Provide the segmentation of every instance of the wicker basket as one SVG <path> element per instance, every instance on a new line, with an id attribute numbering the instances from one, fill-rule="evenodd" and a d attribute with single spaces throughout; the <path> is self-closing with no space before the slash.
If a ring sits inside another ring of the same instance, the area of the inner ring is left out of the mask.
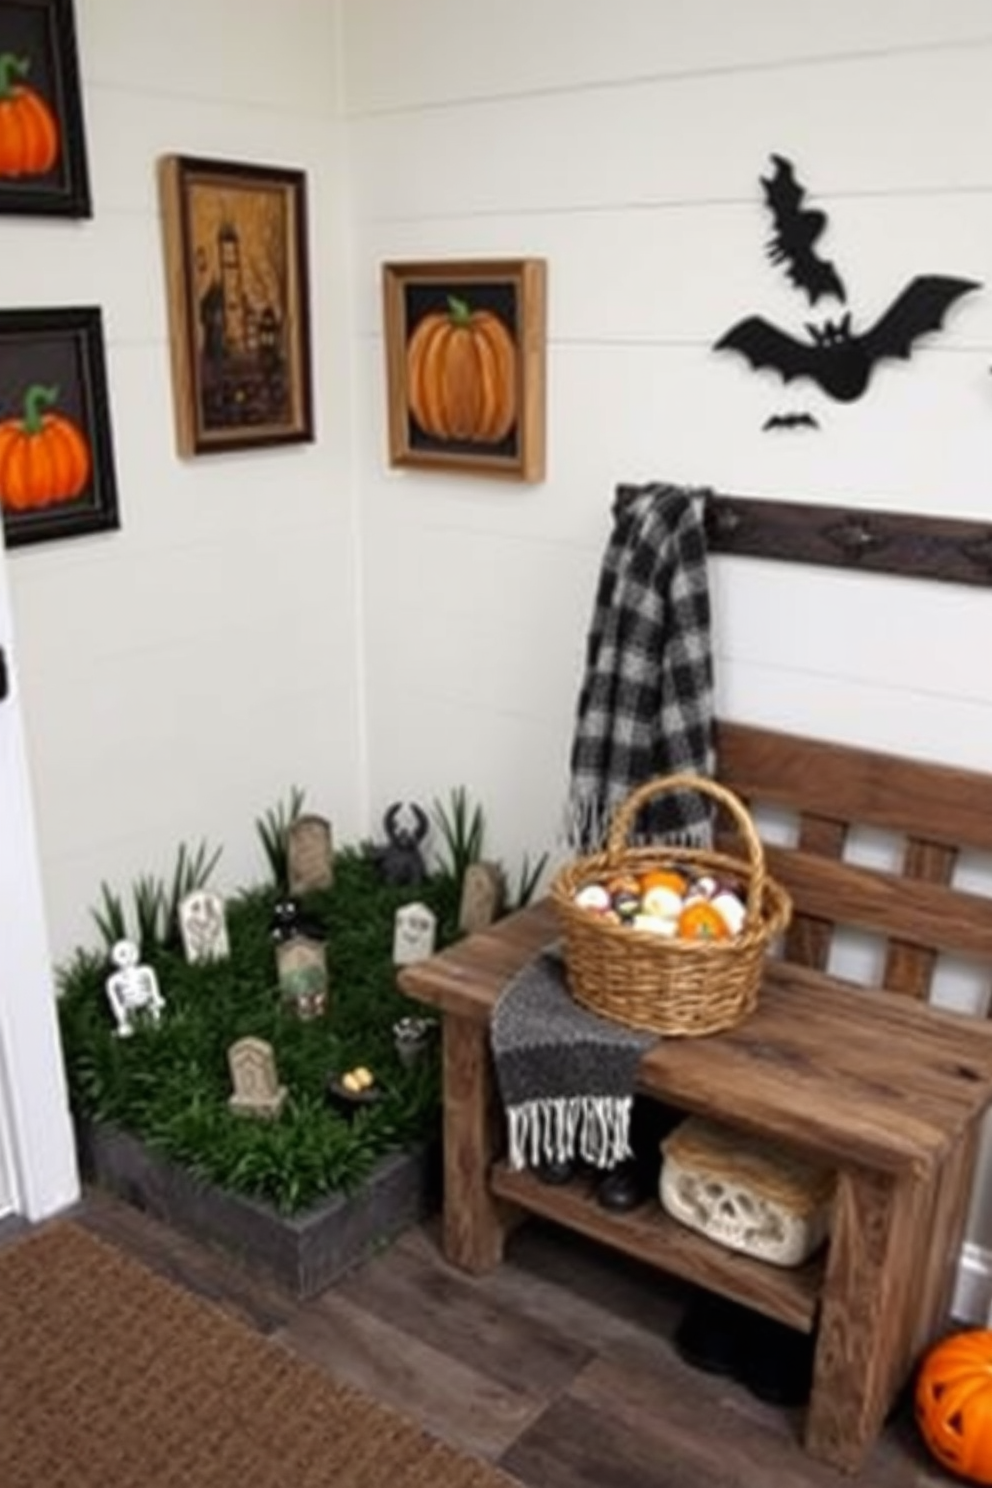
<path id="1" fill-rule="evenodd" d="M 614 815 L 605 850 L 576 859 L 558 871 L 550 890 L 562 929 L 563 951 L 570 990 L 576 1001 L 588 1010 L 621 1023 L 665 1035 L 700 1036 L 722 1031 L 742 1021 L 756 1006 L 767 946 L 790 922 L 792 905 L 786 891 L 766 874 L 763 846 L 748 812 L 736 795 L 717 783 L 695 775 L 681 774 L 653 779 L 631 793 Z M 740 933 L 726 940 L 669 938 L 609 922 L 574 903 L 578 888 L 620 873 L 638 873 L 682 863 L 699 871 L 735 878 L 746 892 L 746 914 Z M 626 844 L 639 810 L 656 795 L 673 790 L 693 790 L 710 797 L 733 818 L 748 854 L 745 859 L 708 849 L 675 849 L 660 844 L 633 847 Z"/>

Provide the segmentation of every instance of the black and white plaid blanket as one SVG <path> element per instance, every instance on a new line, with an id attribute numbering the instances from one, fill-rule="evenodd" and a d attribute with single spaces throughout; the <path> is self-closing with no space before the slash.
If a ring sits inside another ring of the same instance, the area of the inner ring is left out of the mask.
<path id="1" fill-rule="evenodd" d="M 602 564 L 587 645 L 585 674 L 579 697 L 573 744 L 566 830 L 570 844 L 581 853 L 601 847 L 614 812 L 635 788 L 653 777 L 686 771 L 712 777 L 715 764 L 711 624 L 704 523 L 706 490 L 657 484 L 617 486 L 613 510 L 613 527 Z M 711 812 L 707 800 L 691 793 L 662 794 L 640 817 L 635 836 L 646 841 L 663 840 L 709 846 Z"/>
<path id="2" fill-rule="evenodd" d="M 657 776 L 683 772 L 711 777 L 714 769 L 713 678 L 704 522 L 705 492 L 657 484 L 617 487 L 613 528 L 601 570 L 587 650 L 587 668 L 578 704 L 571 762 L 568 829 L 571 843 L 580 852 L 599 849 L 615 811 L 636 787 Z M 575 1158 L 610 1169 L 630 1155 L 629 1132 L 637 1064 L 654 1037 L 590 1014 L 572 999 L 558 948 L 548 947 L 510 980 L 497 1001 L 491 1032 L 495 1066 L 507 1120 L 508 1158 L 513 1168 Z M 635 839 L 708 846 L 712 835 L 709 798 L 681 792 L 662 794 L 647 806 L 631 834 Z"/>

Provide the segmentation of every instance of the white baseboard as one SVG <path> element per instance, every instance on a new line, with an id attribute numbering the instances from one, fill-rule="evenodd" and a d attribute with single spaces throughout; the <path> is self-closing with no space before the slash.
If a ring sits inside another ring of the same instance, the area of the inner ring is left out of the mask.
<path id="1" fill-rule="evenodd" d="M 966 1241 L 962 1248 L 959 1260 L 951 1310 L 952 1316 L 956 1321 L 973 1326 L 987 1327 L 992 1317 L 992 1250 Z"/>

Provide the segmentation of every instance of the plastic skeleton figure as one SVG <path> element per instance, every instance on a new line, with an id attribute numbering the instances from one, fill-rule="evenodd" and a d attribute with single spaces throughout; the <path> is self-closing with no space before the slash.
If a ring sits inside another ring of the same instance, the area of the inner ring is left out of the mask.
<path id="1" fill-rule="evenodd" d="M 112 948 L 111 959 L 117 968 L 106 980 L 106 993 L 117 1023 L 116 1035 L 123 1038 L 134 1034 L 136 1014 L 147 1013 L 157 1024 L 165 1004 L 159 989 L 156 973 L 151 967 L 138 964 L 138 949 L 131 941 L 120 940 Z"/>

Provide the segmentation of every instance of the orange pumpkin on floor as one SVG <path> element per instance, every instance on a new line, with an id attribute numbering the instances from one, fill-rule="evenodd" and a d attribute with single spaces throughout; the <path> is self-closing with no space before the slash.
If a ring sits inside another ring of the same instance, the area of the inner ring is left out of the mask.
<path id="1" fill-rule="evenodd" d="M 9 178 L 44 175 L 54 167 L 58 159 L 60 142 L 58 122 L 50 107 L 36 91 L 15 80 L 27 75 L 29 62 L 7 52 L 0 56 L 0 177 Z"/>
<path id="2" fill-rule="evenodd" d="M 936 1344 L 925 1357 L 917 1378 L 915 1393 L 915 1417 L 922 1437 L 933 1456 L 951 1472 L 980 1484 L 992 1485 L 992 1329 L 974 1329 L 952 1335 Z"/>
<path id="3" fill-rule="evenodd" d="M 439 440 L 497 444 L 507 436 L 515 422 L 517 394 L 516 350 L 513 338 L 503 321 L 487 310 L 472 311 L 465 301 L 449 295 L 447 313 L 428 313 L 417 324 L 407 346 L 408 399 L 410 412 L 424 433 Z"/>
<path id="4" fill-rule="evenodd" d="M 23 418 L 0 422 L 0 505 L 11 511 L 24 511 L 74 499 L 84 492 L 90 477 L 91 457 L 87 439 L 71 420 L 55 412 L 43 412 L 57 402 L 59 389 L 32 384 L 25 393 Z"/>

